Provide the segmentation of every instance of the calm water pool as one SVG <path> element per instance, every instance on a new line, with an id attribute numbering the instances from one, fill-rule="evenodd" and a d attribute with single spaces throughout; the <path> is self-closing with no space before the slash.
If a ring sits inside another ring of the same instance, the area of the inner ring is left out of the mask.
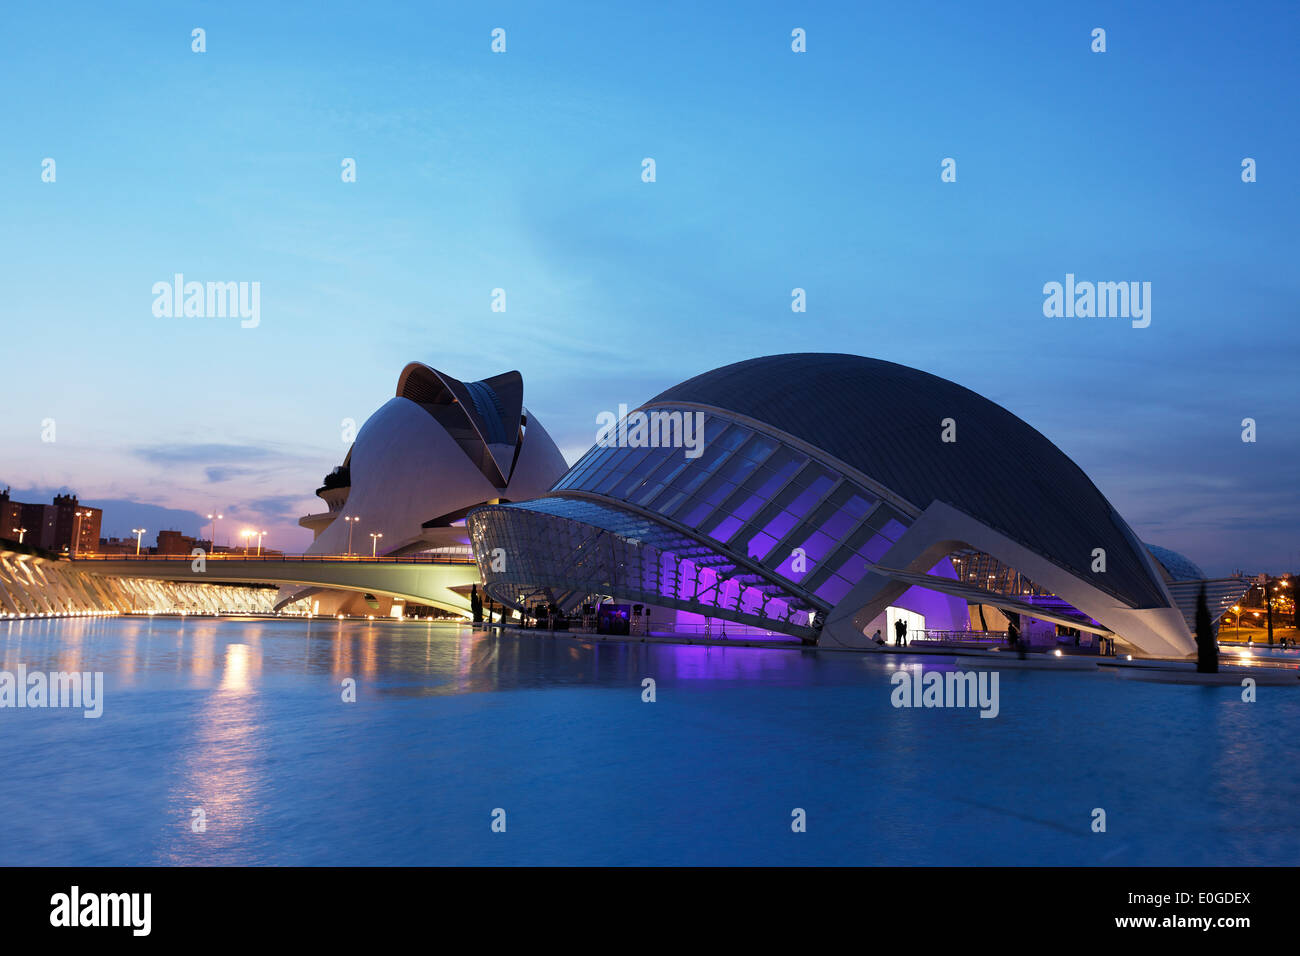
<path id="1" fill-rule="evenodd" d="M 1239 690 L 1138 683 L 1104 674 L 1001 672 L 999 717 L 983 720 L 971 709 L 896 709 L 890 702 L 897 659 L 817 651 L 584 643 L 566 638 L 498 637 L 448 625 L 158 618 L 0 622 L 0 669 L 103 671 L 106 685 L 103 717 L 86 720 L 78 710 L 0 709 L 0 864 L 1294 864 L 1300 860 L 1300 689 L 1260 687 L 1256 703 L 1242 703 Z M 1092 833 L 1092 809 L 1105 809 L 1107 832 Z M 793 809 L 806 810 L 807 832 L 791 832 Z M 657 681 L 655 703 L 641 701 L 645 676 Z M 495 808 L 505 809 L 506 833 L 491 832 Z M 341 701 L 346 678 L 356 680 L 357 702 Z M 207 832 L 191 831 L 194 809 L 202 808 Z"/>

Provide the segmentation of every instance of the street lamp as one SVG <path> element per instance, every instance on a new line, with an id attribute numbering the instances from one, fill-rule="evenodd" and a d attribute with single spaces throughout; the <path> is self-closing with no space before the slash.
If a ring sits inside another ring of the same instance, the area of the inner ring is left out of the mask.
<path id="1" fill-rule="evenodd" d="M 19 543 L 22 544 L 24 536 L 27 531 L 27 528 L 18 528 L 17 530 L 19 534 Z"/>
<path id="2" fill-rule="evenodd" d="M 370 536 L 372 539 L 372 558 L 376 557 L 377 540 L 383 537 L 383 533 L 371 533 Z"/>
<path id="3" fill-rule="evenodd" d="M 244 540 L 244 552 L 246 557 L 250 546 L 249 539 L 254 533 L 251 529 L 246 529 L 241 532 L 241 536 Z"/>
<path id="4" fill-rule="evenodd" d="M 90 511 L 84 511 L 78 510 L 74 512 L 74 538 L 72 544 L 72 557 L 75 559 L 77 555 L 80 537 L 80 523 L 82 518 L 92 516 Z"/>
<path id="5" fill-rule="evenodd" d="M 344 516 L 344 520 L 349 523 L 348 548 L 347 552 L 348 556 L 352 556 L 352 536 L 355 523 L 359 521 L 359 516 Z"/>
<path id="6" fill-rule="evenodd" d="M 210 544 L 211 552 L 215 555 L 216 551 L 215 534 L 215 525 L 217 521 L 222 519 L 224 516 L 218 513 L 219 514 L 208 514 L 207 518 L 212 522 L 211 527 L 211 537 Z"/>
<path id="7" fill-rule="evenodd" d="M 255 532 L 258 538 L 258 543 L 257 556 L 260 557 L 262 549 L 262 539 L 267 533 L 263 530 Z"/>
<path id="8" fill-rule="evenodd" d="M 1240 605 L 1234 605 L 1233 610 L 1235 617 L 1235 625 L 1234 629 L 1235 633 L 1235 639 L 1239 644 L 1240 630 Z"/>
<path id="9" fill-rule="evenodd" d="M 137 528 L 132 530 L 132 533 L 136 534 L 137 538 L 137 556 L 139 556 L 141 552 L 141 536 L 147 530 L 143 528 Z"/>

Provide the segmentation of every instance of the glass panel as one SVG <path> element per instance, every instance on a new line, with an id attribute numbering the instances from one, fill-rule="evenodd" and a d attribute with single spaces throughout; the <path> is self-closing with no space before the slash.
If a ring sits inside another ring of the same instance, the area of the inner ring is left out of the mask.
<path id="1" fill-rule="evenodd" d="M 725 516 L 721 521 L 717 523 L 716 527 L 708 533 L 710 537 L 719 542 L 725 544 L 736 531 L 742 526 L 743 522 L 739 519 L 733 516 Z"/>
<path id="2" fill-rule="evenodd" d="M 582 490 L 590 490 L 607 476 L 613 468 L 619 449 L 609 449 L 603 451 L 602 455 L 597 459 L 593 461 L 592 465 L 582 477 L 577 486 Z"/>
<path id="3" fill-rule="evenodd" d="M 896 542 L 908 528 L 904 525 L 895 519 L 890 519 L 882 529 L 882 534 Z"/>
<path id="4" fill-rule="evenodd" d="M 845 508 L 841 508 L 819 525 L 830 537 L 837 541 L 842 540 L 857 524 L 859 519 L 855 517 Z"/>
<path id="5" fill-rule="evenodd" d="M 610 494 L 615 487 L 625 482 L 635 472 L 647 455 L 647 450 L 641 449 L 625 449 L 625 454 L 616 457 L 613 463 L 613 467 L 608 470 L 589 487 L 596 492 L 603 494 Z"/>
<path id="6" fill-rule="evenodd" d="M 665 489 L 664 485 L 654 481 L 649 481 L 635 491 L 626 499 L 639 506 L 646 507 L 648 502 Z"/>
<path id="7" fill-rule="evenodd" d="M 748 443 L 740 449 L 740 454 L 751 462 L 760 463 L 769 456 L 777 446 L 776 441 L 760 434 L 754 433 Z"/>
<path id="8" fill-rule="evenodd" d="M 766 557 L 778 540 L 762 532 L 760 532 L 751 538 L 747 545 L 746 552 L 749 557 L 761 560 Z"/>
<path id="9" fill-rule="evenodd" d="M 565 487 L 581 487 L 583 479 L 593 468 L 610 453 L 604 448 L 597 448 L 590 451 L 571 472 L 568 478 L 568 482 Z"/>
<path id="10" fill-rule="evenodd" d="M 704 452 L 700 458 L 691 462 L 690 466 L 680 478 L 678 485 L 681 489 L 688 492 L 693 491 L 703 483 L 721 464 L 727 451 L 719 446 L 711 445 Z"/>
<path id="11" fill-rule="evenodd" d="M 865 545 L 859 549 L 858 554 L 866 561 L 874 564 L 880 560 L 892 545 L 891 541 L 882 535 L 876 535 Z"/>
<path id="12" fill-rule="evenodd" d="M 844 510 L 854 518 L 859 520 L 867 515 L 878 500 L 855 488 L 844 504 Z"/>
<path id="13" fill-rule="evenodd" d="M 798 494 L 792 503 L 787 506 L 788 510 L 798 516 L 802 517 L 819 501 L 834 484 L 833 479 L 825 474 L 814 478 L 812 484 Z"/>
<path id="14" fill-rule="evenodd" d="M 839 549 L 825 567 L 833 569 L 835 573 L 854 584 L 866 574 L 866 561 L 862 555 L 851 552 L 845 553 L 844 549 Z"/>
<path id="15" fill-rule="evenodd" d="M 811 562 L 805 561 L 801 562 L 803 570 L 796 570 L 795 557 L 793 550 L 789 553 L 781 553 L 773 554 L 767 565 L 789 580 L 797 583 L 803 580 L 815 566 Z"/>
<path id="16" fill-rule="evenodd" d="M 729 451 L 733 451 L 745 442 L 752 433 L 749 429 L 734 424 L 717 439 L 713 440 L 719 445 Z"/>
<path id="17" fill-rule="evenodd" d="M 815 527 L 826 530 L 826 526 L 834 517 L 840 508 L 852 494 L 851 486 L 842 483 L 824 499 L 808 517 L 807 521 Z M 837 540 L 847 533 L 848 529 L 841 520 L 840 525 L 841 530 L 833 535 Z"/>
<path id="18" fill-rule="evenodd" d="M 735 515 L 743 520 L 748 521 L 764 504 L 763 499 L 757 495 L 748 495 L 743 488 L 737 490 L 722 504 L 722 508 L 731 514 Z"/>
<path id="19" fill-rule="evenodd" d="M 697 495 L 702 499 L 717 507 L 736 490 L 736 486 L 730 482 L 725 480 L 719 475 L 715 475 L 703 488 Z"/>
<path id="20" fill-rule="evenodd" d="M 705 425 L 705 439 L 706 445 L 715 441 L 730 424 L 726 420 L 712 416 L 706 416 Z"/>
<path id="21" fill-rule="evenodd" d="M 805 552 L 810 561 L 821 562 L 830 552 L 834 545 L 834 540 L 820 531 L 814 531 L 799 545 Z"/>
<path id="22" fill-rule="evenodd" d="M 828 483 L 822 486 L 827 489 L 836 477 L 816 463 L 809 462 L 806 467 L 799 472 L 793 482 L 803 488 L 810 487 L 822 480 Z"/>
<path id="23" fill-rule="evenodd" d="M 653 509 L 666 516 L 671 514 L 687 497 L 686 493 L 670 487 L 666 488 L 662 495 L 652 503 Z"/>
<path id="24" fill-rule="evenodd" d="M 817 596 L 832 604 L 838 603 L 851 589 L 849 582 L 833 574 L 827 581 L 818 588 L 816 592 Z"/>
<path id="25" fill-rule="evenodd" d="M 785 484 L 806 459 L 783 447 L 777 450 L 759 470 L 755 477 L 755 491 L 769 501 Z"/>
<path id="26" fill-rule="evenodd" d="M 756 469 L 756 465 L 738 454 L 734 454 L 717 470 L 719 475 L 737 483 L 745 481 Z"/>
<path id="27" fill-rule="evenodd" d="M 782 511 L 772 518 L 764 528 L 763 532 L 774 539 L 779 540 L 785 536 L 797 523 L 797 519 L 787 512 Z"/>
<path id="28" fill-rule="evenodd" d="M 690 464 L 690 460 L 680 459 L 675 456 L 670 456 L 668 460 L 661 465 L 652 476 L 653 481 L 664 484 L 671 484 L 674 479 Z"/>
<path id="29" fill-rule="evenodd" d="M 827 563 L 824 563 L 810 568 L 809 572 L 805 578 L 799 583 L 803 586 L 805 590 L 809 590 L 815 593 L 817 588 L 831 575 L 832 571 L 831 565 Z"/>
<path id="30" fill-rule="evenodd" d="M 664 458 L 671 456 L 675 450 L 671 449 L 654 449 L 632 468 L 627 478 L 611 494 L 618 497 L 630 500 L 646 482 L 652 483 L 649 478 L 663 469 L 665 465 Z"/>
<path id="31" fill-rule="evenodd" d="M 707 502 L 692 498 L 692 505 L 685 510 L 683 514 L 678 520 L 688 527 L 695 528 L 713 511 L 715 506 Z"/>

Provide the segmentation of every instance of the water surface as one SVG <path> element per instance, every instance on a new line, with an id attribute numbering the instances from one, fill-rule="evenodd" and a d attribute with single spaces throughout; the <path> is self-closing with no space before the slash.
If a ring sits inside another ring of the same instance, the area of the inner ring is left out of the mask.
<path id="1" fill-rule="evenodd" d="M 895 709 L 890 678 L 902 659 L 810 650 L 596 643 L 558 637 L 493 636 L 462 627 L 413 623 L 159 618 L 0 622 L 0 669 L 104 671 L 105 711 L 97 721 L 72 710 L 0 709 L 0 864 L 1234 864 L 1295 864 L 1299 859 L 1300 689 L 1261 687 L 1257 703 L 1242 703 L 1239 689 L 1138 683 L 1103 674 L 1002 671 L 999 717 L 982 720 L 974 709 Z M 1091 831 L 1094 807 L 1106 810 L 1106 833 Z M 795 807 L 807 814 L 807 832 L 790 830 Z M 645 677 L 656 680 L 656 702 L 641 701 Z M 505 809 L 506 833 L 490 830 L 495 808 Z M 341 700 L 346 679 L 356 680 L 356 703 Z M 197 808 L 205 813 L 206 833 L 190 828 Z"/>

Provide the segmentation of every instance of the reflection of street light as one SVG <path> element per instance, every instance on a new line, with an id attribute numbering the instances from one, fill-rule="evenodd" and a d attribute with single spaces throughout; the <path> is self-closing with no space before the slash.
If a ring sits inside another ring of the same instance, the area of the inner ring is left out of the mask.
<path id="1" fill-rule="evenodd" d="M 208 514 L 207 517 L 212 523 L 211 528 L 211 536 L 210 545 L 211 551 L 214 555 L 216 551 L 215 534 L 215 527 L 216 521 L 222 519 L 224 515 L 218 514 Z"/>
<path id="2" fill-rule="evenodd" d="M 377 541 L 378 539 L 383 537 L 383 533 L 371 533 L 370 536 L 372 539 L 372 558 L 376 557 Z"/>
<path id="3" fill-rule="evenodd" d="M 132 533 L 137 534 L 137 557 L 141 552 L 141 536 L 147 530 L 143 528 L 137 528 L 132 530 Z"/>
<path id="4" fill-rule="evenodd" d="M 348 548 L 347 552 L 348 556 L 352 556 L 352 535 L 355 524 L 359 520 L 359 516 L 344 516 L 344 520 L 349 522 Z"/>

